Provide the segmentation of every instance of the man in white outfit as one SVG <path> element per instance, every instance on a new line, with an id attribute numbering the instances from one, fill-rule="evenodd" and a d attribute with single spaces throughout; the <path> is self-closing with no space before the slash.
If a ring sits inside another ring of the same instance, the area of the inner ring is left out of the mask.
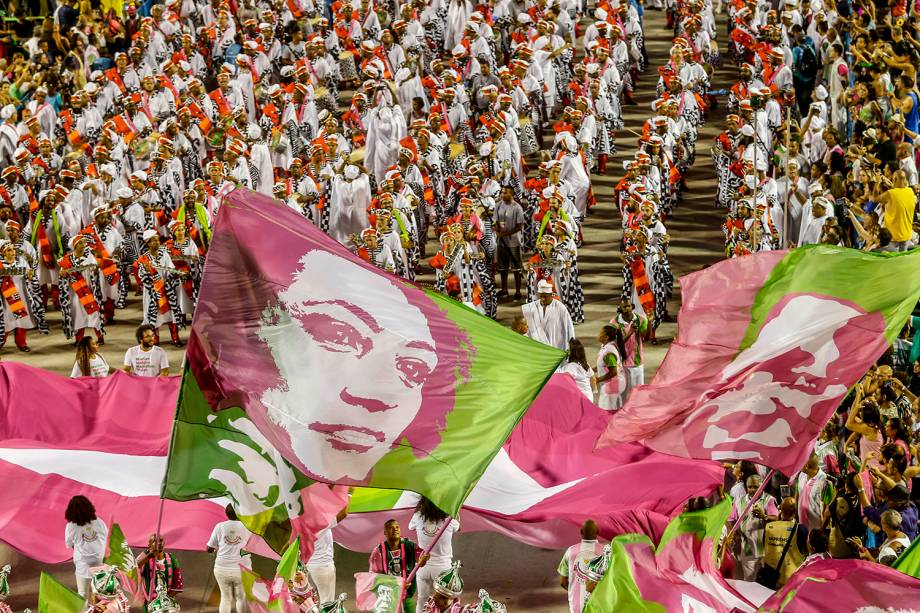
<path id="1" fill-rule="evenodd" d="M 334 562 L 334 545 L 332 529 L 347 516 L 347 508 L 342 510 L 329 526 L 317 533 L 315 541 L 313 554 L 306 565 L 310 578 L 318 591 L 319 603 L 331 602 L 336 596 L 336 568 Z"/>
<path id="2" fill-rule="evenodd" d="M 231 607 L 235 608 L 235 613 L 247 613 L 247 608 L 245 594 L 241 578 L 240 564 L 251 568 L 251 560 L 248 554 L 244 555 L 242 549 L 247 543 L 251 534 L 239 520 L 230 504 L 225 508 L 228 520 L 215 525 L 207 545 L 208 552 L 216 554 L 214 564 L 214 575 L 220 591 L 219 613 L 231 613 Z"/>
<path id="3" fill-rule="evenodd" d="M 548 345 L 554 346 L 567 352 L 570 339 L 575 337 L 574 325 L 571 316 L 563 303 L 554 298 L 552 284 L 545 279 L 539 281 L 537 286 L 538 300 L 522 305 L 522 311 L 528 325 L 528 337 Z"/>

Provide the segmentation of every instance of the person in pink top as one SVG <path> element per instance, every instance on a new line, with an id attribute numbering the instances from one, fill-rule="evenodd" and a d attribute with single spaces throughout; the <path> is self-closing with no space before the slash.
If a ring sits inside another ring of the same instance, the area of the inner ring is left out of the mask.
<path id="1" fill-rule="evenodd" d="M 597 541 L 598 529 L 596 523 L 589 519 L 582 524 L 580 531 L 581 541 L 567 549 L 560 563 L 557 571 L 560 576 L 560 585 L 567 590 L 570 613 L 581 613 L 589 595 L 583 578 L 575 572 L 579 563 L 583 563 L 596 557 L 602 553 L 604 546 Z"/>

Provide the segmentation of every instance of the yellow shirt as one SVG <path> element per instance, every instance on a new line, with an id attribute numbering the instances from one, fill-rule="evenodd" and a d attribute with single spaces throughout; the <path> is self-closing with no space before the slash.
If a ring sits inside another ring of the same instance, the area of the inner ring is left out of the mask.
<path id="1" fill-rule="evenodd" d="M 916 196 L 912 188 L 907 187 L 888 189 L 889 201 L 885 207 L 884 218 L 884 224 L 891 234 L 893 242 L 909 241 L 913 233 L 912 223 L 916 206 Z"/>
<path id="2" fill-rule="evenodd" d="M 786 520 L 777 520 L 767 524 L 765 528 L 764 543 L 764 552 L 763 563 L 776 568 L 787 540 L 796 534 L 793 530 L 794 522 Z M 804 556 L 795 540 L 790 545 L 779 572 L 778 586 L 785 585 L 789 578 L 801 564 L 804 560 Z"/>

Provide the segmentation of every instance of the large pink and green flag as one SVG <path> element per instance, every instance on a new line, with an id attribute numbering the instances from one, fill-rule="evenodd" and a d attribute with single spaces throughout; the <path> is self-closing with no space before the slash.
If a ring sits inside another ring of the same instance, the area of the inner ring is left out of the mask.
<path id="1" fill-rule="evenodd" d="M 805 464 L 813 442 L 846 393 L 895 339 L 920 298 L 920 251 L 892 254 L 871 254 L 839 247 L 816 245 L 789 251 L 766 252 L 723 262 L 681 279 L 682 305 L 678 323 L 679 334 L 651 384 L 635 389 L 625 407 L 614 415 L 598 443 L 599 447 L 640 440 L 653 449 L 683 457 L 713 459 L 748 459 L 791 475 Z"/>
<path id="2" fill-rule="evenodd" d="M 242 520 L 279 549 L 291 535 L 291 522 L 304 512 L 300 491 L 315 481 L 419 492 L 454 515 L 561 360 L 563 352 L 520 336 L 446 296 L 385 273 L 357 257 L 282 203 L 239 189 L 225 198 L 209 252 L 190 336 L 164 490 L 165 497 L 178 500 L 230 496 Z"/>
<path id="3" fill-rule="evenodd" d="M 716 558 L 717 542 L 731 511 L 731 499 L 727 497 L 710 509 L 682 514 L 670 522 L 657 545 L 645 535 L 628 534 L 615 537 L 611 542 L 611 557 L 608 570 L 585 604 L 584 613 L 610 613 L 616 611 L 628 611 L 632 613 L 667 613 L 673 611 L 704 611 L 716 613 L 744 612 L 753 613 L 757 608 L 730 586 L 720 574 Z"/>

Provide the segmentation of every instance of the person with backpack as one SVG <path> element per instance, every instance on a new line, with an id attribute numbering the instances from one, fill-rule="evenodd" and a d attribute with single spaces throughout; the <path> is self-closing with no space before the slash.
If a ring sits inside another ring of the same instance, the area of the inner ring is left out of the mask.
<path id="1" fill-rule="evenodd" d="M 793 26 L 793 35 L 797 41 L 793 49 L 793 86 L 801 115 L 806 116 L 808 112 L 820 67 L 812 39 L 802 32 L 800 26 Z"/>

